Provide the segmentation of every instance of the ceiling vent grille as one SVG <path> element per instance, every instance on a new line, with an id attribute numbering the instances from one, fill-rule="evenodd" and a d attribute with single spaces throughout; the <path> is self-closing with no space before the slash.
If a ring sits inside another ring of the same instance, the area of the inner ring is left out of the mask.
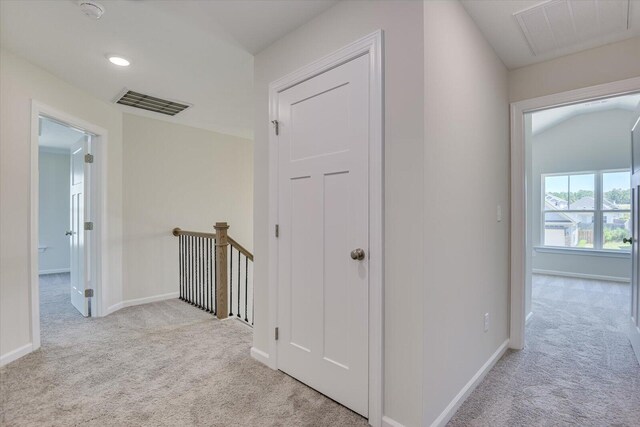
<path id="1" fill-rule="evenodd" d="M 129 90 L 125 90 L 124 94 L 119 97 L 115 102 L 119 104 L 142 109 L 171 116 L 174 116 L 179 113 L 190 107 L 190 105 L 184 103 L 162 99 L 152 96 Z"/>
<path id="2" fill-rule="evenodd" d="M 586 42 L 626 31 L 629 27 L 629 0 L 550 0 L 514 14 L 517 21 L 534 55 L 538 55 L 559 50 Z"/>

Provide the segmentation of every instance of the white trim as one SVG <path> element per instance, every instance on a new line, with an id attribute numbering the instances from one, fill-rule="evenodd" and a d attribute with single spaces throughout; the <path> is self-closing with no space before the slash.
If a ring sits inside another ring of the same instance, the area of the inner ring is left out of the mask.
<path id="1" fill-rule="evenodd" d="M 57 269 L 39 270 L 39 275 L 57 274 L 60 273 L 68 273 L 70 272 L 70 268 L 61 268 Z"/>
<path id="2" fill-rule="evenodd" d="M 561 247 L 541 246 L 537 246 L 533 248 L 533 251 L 541 253 L 550 253 L 568 255 L 594 256 L 597 257 L 622 258 L 630 259 L 631 253 L 628 251 L 619 251 L 611 250 L 593 249 L 579 248 Z"/>
<path id="3" fill-rule="evenodd" d="M 629 323 L 629 331 L 628 335 L 631 342 L 631 345 L 635 353 L 638 363 L 640 363 L 640 327 L 635 326 L 633 318 L 630 318 Z"/>
<path id="4" fill-rule="evenodd" d="M 250 353 L 253 358 L 258 361 L 268 366 L 269 366 L 270 362 L 269 361 L 269 354 L 265 352 L 254 347 L 251 347 Z"/>
<path id="5" fill-rule="evenodd" d="M 531 271 L 535 274 L 541 274 L 553 276 L 567 277 L 596 280 L 605 281 L 617 282 L 624 283 L 630 283 L 630 278 L 590 274 L 561 271 L 538 269 L 534 269 Z"/>
<path id="6" fill-rule="evenodd" d="M 107 276 L 108 269 L 107 260 L 107 231 L 106 216 L 107 208 L 106 146 L 108 139 L 108 134 L 107 130 L 32 99 L 31 104 L 30 166 L 30 203 L 29 246 L 30 296 L 31 340 L 33 350 L 39 349 L 41 343 L 40 334 L 38 248 L 39 182 L 38 168 L 39 152 L 39 116 L 44 115 L 69 125 L 86 131 L 96 136 L 96 142 L 92 147 L 96 160 L 94 164 L 95 172 L 91 189 L 94 202 L 98 204 L 99 209 L 93 209 L 95 216 L 92 220 L 102 231 L 93 236 L 93 254 L 95 262 L 95 275 L 92 279 L 95 298 L 92 298 L 92 311 L 97 316 L 103 316 L 105 311 L 103 308 L 105 291 L 102 287 L 109 283 Z"/>
<path id="7" fill-rule="evenodd" d="M 360 56 L 370 54 L 370 134 L 369 183 L 369 287 L 369 424 L 375 427 L 381 427 L 383 403 L 383 344 L 384 318 L 383 314 L 384 294 L 384 241 L 384 121 L 383 30 L 378 30 L 327 56 L 273 82 L 269 86 L 269 120 L 278 120 L 277 113 L 278 93 Z M 268 294 L 269 298 L 269 330 L 272 331 L 277 325 L 277 283 L 278 247 L 273 228 L 278 223 L 277 194 L 278 161 L 277 152 L 278 139 L 274 132 L 270 132 L 269 142 L 269 252 Z M 277 369 L 277 342 L 271 337 L 269 344 L 269 358 L 266 364 L 273 369 Z"/>
<path id="8" fill-rule="evenodd" d="M 404 425 L 387 416 L 383 416 L 382 419 L 382 427 L 405 427 Z"/>
<path id="9" fill-rule="evenodd" d="M 136 299 L 124 300 L 108 307 L 105 311 L 105 316 L 109 314 L 113 313 L 123 308 L 128 307 L 146 304 L 165 300 L 174 299 L 179 297 L 179 292 L 171 292 L 169 293 L 161 294 L 148 297 L 138 298 Z"/>
<path id="10" fill-rule="evenodd" d="M 25 345 L 0 356 L 0 367 L 8 364 L 30 353 L 35 350 L 31 342 Z"/>
<path id="11" fill-rule="evenodd" d="M 534 312 L 530 312 L 526 317 L 525 319 L 525 323 L 528 324 L 532 318 L 534 314 Z"/>
<path id="12" fill-rule="evenodd" d="M 115 304 L 110 306 L 105 310 L 104 314 L 105 316 L 117 311 L 123 308 L 124 307 L 123 302 L 119 302 Z"/>
<path id="13" fill-rule="evenodd" d="M 125 300 L 120 303 L 121 307 L 122 308 L 140 305 L 171 299 L 175 299 L 179 297 L 179 292 L 171 292 L 169 293 L 161 294 L 148 297 L 139 298 L 135 299 Z"/>
<path id="14" fill-rule="evenodd" d="M 529 99 L 511 103 L 510 109 L 511 123 L 511 249 L 510 263 L 511 267 L 510 282 L 510 347 L 516 349 L 524 349 L 525 301 L 526 251 L 527 246 L 526 231 L 526 201 L 525 156 L 524 125 L 524 113 L 564 105 L 640 91 L 640 76 L 630 79 Z"/>
<path id="15" fill-rule="evenodd" d="M 499 347 L 454 398 L 440 415 L 434 421 L 431 425 L 431 427 L 436 427 L 445 426 L 468 397 L 473 391 L 482 381 L 486 375 L 509 348 L 509 341 L 507 338 Z"/>

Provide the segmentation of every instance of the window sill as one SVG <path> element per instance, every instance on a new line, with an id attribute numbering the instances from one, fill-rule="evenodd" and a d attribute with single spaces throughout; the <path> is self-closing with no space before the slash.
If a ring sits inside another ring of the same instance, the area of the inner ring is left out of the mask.
<path id="1" fill-rule="evenodd" d="M 535 252 L 545 253 L 549 253 L 577 255 L 594 256 L 600 257 L 621 258 L 630 258 L 630 252 L 616 251 L 609 250 L 570 248 L 537 246 L 533 248 Z"/>

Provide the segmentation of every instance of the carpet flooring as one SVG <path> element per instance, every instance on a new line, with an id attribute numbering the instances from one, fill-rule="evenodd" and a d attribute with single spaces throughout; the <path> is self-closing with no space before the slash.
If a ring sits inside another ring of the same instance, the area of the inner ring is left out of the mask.
<path id="1" fill-rule="evenodd" d="M 252 330 L 237 320 L 221 321 L 179 300 L 170 300 L 123 309 L 106 317 L 85 319 L 72 306 L 69 299 L 68 275 L 50 275 L 41 277 L 41 298 L 42 348 L 0 369 L 0 425 L 5 426 L 345 426 L 366 426 L 365 419 L 283 373 L 269 369 L 250 357 Z"/>
<path id="2" fill-rule="evenodd" d="M 526 327 L 526 345 L 525 350 L 508 352 L 486 376 L 484 380 L 459 409 L 448 426 L 582 426 L 640 426 L 640 369 L 626 334 L 630 302 L 629 285 L 616 283 L 535 275 L 533 285 L 533 315 Z"/>

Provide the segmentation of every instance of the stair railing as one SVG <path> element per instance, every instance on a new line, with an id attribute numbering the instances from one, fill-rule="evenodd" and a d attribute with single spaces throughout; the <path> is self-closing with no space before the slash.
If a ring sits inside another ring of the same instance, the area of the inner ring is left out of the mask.
<path id="1" fill-rule="evenodd" d="M 179 238 L 178 252 L 179 262 L 179 277 L 180 299 L 215 315 L 219 319 L 234 317 L 253 326 L 253 254 L 228 235 L 229 225 L 225 222 L 219 222 L 214 226 L 216 233 L 186 231 L 176 227 L 171 234 Z"/>

